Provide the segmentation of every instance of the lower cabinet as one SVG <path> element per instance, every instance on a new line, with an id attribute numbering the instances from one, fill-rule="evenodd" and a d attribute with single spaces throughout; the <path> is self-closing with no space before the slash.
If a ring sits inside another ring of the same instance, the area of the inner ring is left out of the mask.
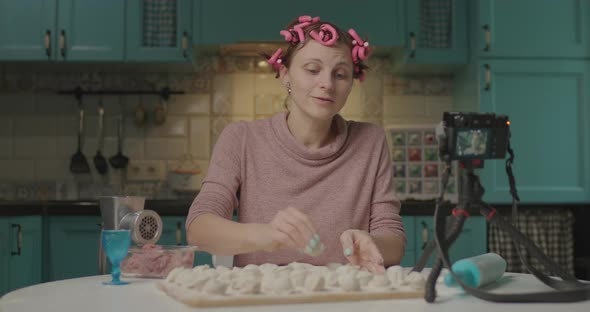
<path id="1" fill-rule="evenodd" d="M 42 280 L 42 220 L 41 216 L 18 216 L 16 217 L 6 217 L 0 218 L 0 296 L 13 290 L 40 283 Z"/>
<path id="2" fill-rule="evenodd" d="M 95 275 L 99 274 L 98 262 L 100 233 L 100 225 L 102 221 L 101 216 L 48 216 L 48 246 L 47 279 L 51 281 Z"/>
<path id="3" fill-rule="evenodd" d="M 480 216 L 472 216 L 467 219 L 463 227 L 461 234 L 451 247 L 449 252 L 451 263 L 464 258 L 483 254 L 487 252 L 487 226 L 485 218 Z M 405 254 L 401 264 L 404 267 L 413 267 L 422 255 L 423 249 L 429 241 L 434 239 L 434 234 L 433 229 L 434 220 L 432 216 L 403 216 L 407 239 Z M 431 268 L 436 252 L 433 252 L 428 261 L 426 266 Z"/>

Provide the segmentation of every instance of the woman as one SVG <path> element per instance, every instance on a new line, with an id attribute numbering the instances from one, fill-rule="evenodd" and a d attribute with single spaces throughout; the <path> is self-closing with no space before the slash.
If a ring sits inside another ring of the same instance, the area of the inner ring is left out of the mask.
<path id="1" fill-rule="evenodd" d="M 347 33 L 333 25 L 308 16 L 303 16 L 293 22 L 281 33 L 290 44 L 284 55 L 280 48 L 267 60 L 275 69 L 288 94 L 288 111 L 280 113 L 268 119 L 230 124 L 224 129 L 215 146 L 207 175 L 203 182 L 201 191 L 192 204 L 187 219 L 187 236 L 190 244 L 197 245 L 203 250 L 219 255 L 235 255 L 234 264 L 238 266 L 267 263 L 286 264 L 294 261 L 322 265 L 332 262 L 350 262 L 376 273 L 384 273 L 384 267 L 400 263 L 405 245 L 405 234 L 399 213 L 400 205 L 393 192 L 390 156 L 383 129 L 370 124 L 344 120 L 338 113 L 344 106 L 355 78 L 362 80 L 366 66 L 363 62 L 368 54 L 368 45 L 352 29 Z M 231 221 L 232 211 L 238 207 L 238 222 Z"/>

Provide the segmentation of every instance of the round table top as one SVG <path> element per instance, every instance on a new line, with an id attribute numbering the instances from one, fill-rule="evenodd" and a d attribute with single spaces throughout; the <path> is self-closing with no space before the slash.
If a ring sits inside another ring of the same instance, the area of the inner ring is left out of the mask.
<path id="1" fill-rule="evenodd" d="M 221 312 L 238 310 L 246 312 L 253 311 L 278 311 L 278 305 L 199 309 L 190 307 L 176 301 L 156 288 L 155 283 L 160 280 L 151 279 L 123 278 L 130 284 L 122 286 L 106 286 L 100 282 L 110 280 L 109 274 L 44 283 L 16 290 L 7 294 L 0 299 L 0 311 L 5 312 L 20 311 L 69 312 L 78 311 L 91 312 L 124 311 L 160 312 L 165 311 L 212 311 Z M 458 288 L 449 288 L 440 282 L 437 286 L 438 296 L 435 303 L 428 303 L 423 299 L 405 299 L 303 304 L 280 305 L 280 311 L 320 311 L 324 312 L 393 311 L 427 311 L 442 312 L 473 311 L 483 312 L 500 310 L 504 312 L 516 311 L 521 312 L 563 311 L 574 312 L 590 311 L 590 300 L 574 303 L 538 303 L 516 304 L 487 302 L 465 294 Z M 506 273 L 492 291 L 496 293 L 515 293 L 549 291 L 552 290 L 540 282 L 534 276 L 527 274 Z"/>

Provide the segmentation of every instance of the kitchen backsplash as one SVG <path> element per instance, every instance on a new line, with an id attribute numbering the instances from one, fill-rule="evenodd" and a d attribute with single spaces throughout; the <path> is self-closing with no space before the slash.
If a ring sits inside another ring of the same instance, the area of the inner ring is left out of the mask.
<path id="1" fill-rule="evenodd" d="M 266 118 L 284 109 L 285 90 L 263 62 L 253 57 L 211 57 L 208 65 L 190 72 L 164 70 L 160 67 L 149 73 L 128 71 L 126 67 L 106 73 L 90 72 L 83 69 L 65 72 L 8 71 L 0 75 L 0 199 L 91 199 L 101 195 L 124 194 L 146 196 L 150 198 L 165 199 L 192 196 L 206 172 L 212 147 L 223 128 L 233 121 Z M 356 81 L 342 115 L 348 119 L 372 122 L 384 127 L 391 125 L 435 124 L 439 122 L 443 112 L 453 108 L 453 76 L 411 76 L 399 77 L 390 74 L 389 59 L 377 58 L 370 62 L 371 69 L 363 83 Z M 149 90 L 165 87 L 185 91 L 184 95 L 174 95 L 167 101 L 167 121 L 161 125 L 154 124 L 154 109 L 159 105 L 159 97 L 151 95 L 104 96 L 105 120 L 103 155 L 107 158 L 117 153 L 117 123 L 122 113 L 124 117 L 123 138 L 123 154 L 130 158 L 129 172 L 135 165 L 156 169 L 153 180 L 132 179 L 133 174 L 111 168 L 106 176 L 98 175 L 92 161 L 98 147 L 98 96 L 86 96 L 82 99 L 85 110 L 85 137 L 83 151 L 91 167 L 91 175 L 74 175 L 69 170 L 70 160 L 77 148 L 78 106 L 74 96 L 56 94 L 58 90 L 70 89 L 81 85 L 84 89 Z M 180 167 L 198 169 L 200 173 L 189 180 L 190 188 L 176 192 L 172 183 L 174 179 L 172 171 Z M 144 108 L 147 118 L 144 126 L 137 126 L 134 119 L 138 105 Z"/>

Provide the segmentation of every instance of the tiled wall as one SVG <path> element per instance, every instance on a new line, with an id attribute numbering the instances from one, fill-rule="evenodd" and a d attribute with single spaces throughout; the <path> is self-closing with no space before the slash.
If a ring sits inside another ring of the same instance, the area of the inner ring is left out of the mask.
<path id="1" fill-rule="evenodd" d="M 259 59 L 244 57 L 213 58 L 213 70 L 199 73 L 174 72 L 136 73 L 125 72 L 101 73 L 8 72 L 0 75 L 0 199 L 66 199 L 93 198 L 100 195 L 119 194 L 138 194 L 154 198 L 175 198 L 184 194 L 170 190 L 168 170 L 177 168 L 183 159 L 193 159 L 202 171 L 201 177 L 205 174 L 211 150 L 221 130 L 231 121 L 264 118 L 282 110 L 286 92 L 268 69 L 258 66 Z M 372 69 L 363 83 L 356 82 L 342 114 L 345 118 L 371 122 L 384 126 L 391 124 L 436 124 L 444 111 L 453 107 L 452 85 L 454 79 L 450 76 L 397 77 L 389 74 L 388 59 L 374 59 L 371 64 Z M 73 96 L 57 95 L 56 91 L 79 86 L 95 89 L 120 89 L 143 90 L 168 86 L 175 90 L 184 90 L 186 94 L 172 96 L 167 104 L 167 122 L 159 126 L 154 124 L 153 112 L 159 101 L 158 96 L 104 96 L 102 100 L 105 107 L 105 135 L 103 155 L 110 157 L 117 152 L 117 123 L 120 116 L 124 115 L 124 137 L 123 152 L 133 162 L 148 161 L 162 168 L 165 175 L 159 181 L 129 181 L 124 171 L 110 169 L 108 175 L 102 177 L 94 169 L 92 161 L 97 149 L 98 117 L 97 112 L 99 96 L 84 96 L 85 120 L 85 142 L 83 151 L 92 168 L 92 175 L 76 175 L 69 172 L 70 158 L 76 150 L 78 122 L 78 104 Z M 147 123 L 139 128 L 134 122 L 134 115 L 140 102 L 148 115 Z"/>

